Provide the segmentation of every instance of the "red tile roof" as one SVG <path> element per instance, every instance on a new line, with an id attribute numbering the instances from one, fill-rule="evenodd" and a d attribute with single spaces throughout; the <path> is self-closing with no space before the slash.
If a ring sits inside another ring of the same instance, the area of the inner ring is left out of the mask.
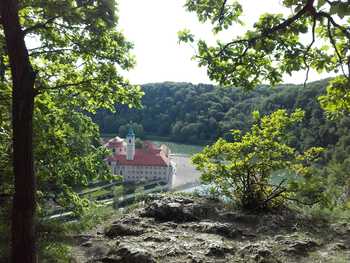
<path id="1" fill-rule="evenodd" d="M 136 149 L 135 151 L 135 155 L 133 160 L 128 160 L 126 159 L 126 155 L 122 155 L 118 154 L 114 156 L 111 156 L 106 159 L 109 161 L 113 161 L 117 162 L 117 164 L 121 165 L 125 165 L 146 166 L 168 166 L 169 162 L 169 159 L 159 150 L 157 153 L 152 151 L 152 152 L 142 149 Z"/>
<path id="2" fill-rule="evenodd" d="M 150 142 L 145 142 L 144 144 L 144 148 L 142 149 L 135 149 L 135 153 L 134 158 L 133 160 L 127 160 L 125 154 L 117 154 L 113 156 L 110 156 L 106 159 L 109 161 L 113 161 L 120 165 L 124 165 L 145 166 L 168 166 L 170 162 L 169 158 L 166 155 L 163 151 Z"/>

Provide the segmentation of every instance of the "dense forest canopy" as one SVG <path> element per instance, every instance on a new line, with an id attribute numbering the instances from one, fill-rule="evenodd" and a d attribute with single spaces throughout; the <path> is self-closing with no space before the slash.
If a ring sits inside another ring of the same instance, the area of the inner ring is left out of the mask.
<path id="1" fill-rule="evenodd" d="M 190 143 L 203 143 L 214 140 L 221 136 L 230 139 L 230 129 L 239 129 L 245 131 L 250 128 L 252 121 L 251 111 L 257 110 L 266 115 L 280 108 L 292 111 L 299 107 L 307 112 L 302 124 L 296 128 L 290 139 L 299 150 L 312 146 L 322 146 L 335 145 L 339 138 L 339 131 L 345 127 L 347 118 L 345 116 L 341 122 L 328 120 L 317 101 L 317 97 L 322 95 L 329 80 L 324 80 L 316 82 L 310 83 L 305 89 L 303 85 L 286 84 L 273 89 L 267 86 L 261 86 L 255 90 L 247 92 L 237 88 L 218 88 L 212 85 L 202 84 L 195 85 L 187 83 L 174 83 L 168 82 L 164 83 L 143 85 L 144 96 L 142 100 L 143 109 L 130 109 L 126 107 L 121 107 L 114 113 L 104 110 L 99 110 L 93 119 L 100 127 L 101 133 L 118 133 L 123 136 L 130 122 L 136 127 L 137 136 L 149 135 L 167 137 L 175 141 Z"/>

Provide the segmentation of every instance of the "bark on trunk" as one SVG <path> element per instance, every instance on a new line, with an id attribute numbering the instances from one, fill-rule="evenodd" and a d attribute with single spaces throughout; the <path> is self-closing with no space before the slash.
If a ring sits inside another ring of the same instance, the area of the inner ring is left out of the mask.
<path id="1" fill-rule="evenodd" d="M 13 86 L 12 97 L 13 152 L 13 164 L 15 180 L 14 179 L 15 192 L 13 200 L 12 215 L 12 226 L 11 261 L 15 263 L 31 263 L 37 261 L 36 255 L 34 222 L 35 210 L 35 179 L 33 166 L 32 125 L 34 98 L 34 88 L 35 74 L 30 63 L 27 49 L 24 40 L 24 36 L 19 22 L 18 9 L 18 2 L 15 0 L 0 0 L 1 21 L 5 35 L 7 52 L 9 57 L 10 62 Z"/>

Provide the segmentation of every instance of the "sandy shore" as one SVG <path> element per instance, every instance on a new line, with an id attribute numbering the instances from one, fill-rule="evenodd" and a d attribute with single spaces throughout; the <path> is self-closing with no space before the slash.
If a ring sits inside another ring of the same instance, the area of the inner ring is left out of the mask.
<path id="1" fill-rule="evenodd" d="M 190 162 L 190 158 L 192 158 L 188 155 L 183 155 L 173 154 L 175 155 L 171 155 L 171 160 L 175 162 L 176 164 L 176 175 L 173 186 L 175 187 L 196 181 L 198 181 L 200 177 L 200 172 L 196 170 L 192 163 Z"/>

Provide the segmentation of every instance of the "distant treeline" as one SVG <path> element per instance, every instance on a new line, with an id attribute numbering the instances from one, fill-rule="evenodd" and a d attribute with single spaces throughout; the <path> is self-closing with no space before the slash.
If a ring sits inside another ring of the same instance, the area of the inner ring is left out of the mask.
<path id="1" fill-rule="evenodd" d="M 300 150 L 313 146 L 333 147 L 344 136 L 350 139 L 349 129 L 350 125 L 350 118 L 346 118 L 336 121 L 327 120 L 324 112 L 317 101 L 317 97 L 325 91 L 327 80 L 323 80 L 311 83 L 306 86 L 289 84 L 273 88 L 262 86 L 253 91 L 247 92 L 237 88 L 218 88 L 212 85 L 201 84 L 197 85 L 186 83 L 173 83 L 169 82 L 143 85 L 144 96 L 142 101 L 143 109 L 130 109 L 126 106 L 116 107 L 116 114 L 104 110 L 98 111 L 94 117 L 94 121 L 100 126 L 101 133 L 117 133 L 124 137 L 131 122 L 138 137 L 142 137 L 146 134 L 149 135 L 169 138 L 174 141 L 188 143 L 199 143 L 205 141 L 213 141 L 220 137 L 231 138 L 230 129 L 248 130 L 253 122 L 252 111 L 258 110 L 261 115 L 270 113 L 280 108 L 287 109 L 291 111 L 297 108 L 302 108 L 306 112 L 304 122 L 298 127 L 293 128 L 290 135 L 290 143 Z"/>

